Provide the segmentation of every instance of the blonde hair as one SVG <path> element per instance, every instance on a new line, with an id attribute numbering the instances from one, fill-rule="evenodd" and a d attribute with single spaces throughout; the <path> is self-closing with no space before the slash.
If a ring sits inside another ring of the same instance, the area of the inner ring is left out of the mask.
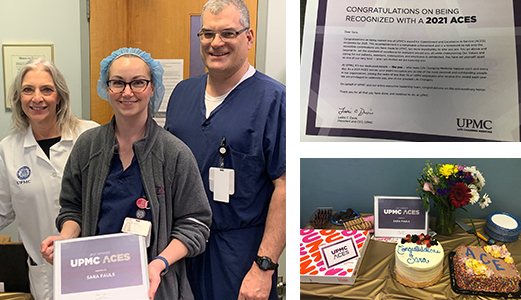
<path id="1" fill-rule="evenodd" d="M 12 131 L 23 135 L 27 133 L 27 130 L 30 123 L 29 117 L 25 114 L 22 108 L 21 97 L 22 85 L 24 76 L 30 71 L 35 70 L 40 66 L 42 66 L 44 71 L 49 73 L 57 90 L 59 102 L 56 113 L 57 117 L 57 128 L 59 132 L 63 134 L 65 132 L 70 133 L 74 131 L 79 123 L 79 120 L 72 114 L 70 104 L 70 93 L 64 77 L 54 64 L 52 61 L 40 58 L 35 58 L 24 65 L 13 81 L 9 89 L 8 98 L 11 104 L 12 116 L 11 115 L 12 125 Z"/>

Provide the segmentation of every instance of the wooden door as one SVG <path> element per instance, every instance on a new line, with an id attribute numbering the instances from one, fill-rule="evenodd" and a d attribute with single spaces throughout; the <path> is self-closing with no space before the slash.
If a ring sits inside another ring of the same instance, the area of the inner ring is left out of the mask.
<path id="1" fill-rule="evenodd" d="M 113 51 L 123 47 L 137 47 L 150 53 L 154 59 L 184 59 L 184 79 L 188 78 L 190 57 L 190 17 L 196 15 L 200 15 L 203 6 L 207 0 L 156 0 L 152 1 L 136 0 L 90 0 L 90 71 L 91 103 L 91 119 L 101 124 L 108 123 L 114 112 L 108 102 L 98 97 L 96 89 L 101 60 L 109 55 Z M 244 0 L 250 9 L 250 26 L 256 33 L 257 15 L 257 0 Z M 249 63 L 255 66 L 255 43 L 249 54 Z"/>

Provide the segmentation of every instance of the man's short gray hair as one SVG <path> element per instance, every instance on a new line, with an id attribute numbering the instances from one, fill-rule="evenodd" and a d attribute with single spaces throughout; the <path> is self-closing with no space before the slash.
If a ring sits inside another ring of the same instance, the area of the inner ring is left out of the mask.
<path id="1" fill-rule="evenodd" d="M 202 18 L 204 14 L 207 9 L 213 14 L 218 14 L 230 4 L 232 4 L 238 9 L 240 16 L 240 24 L 245 28 L 250 28 L 250 22 L 249 11 L 247 6 L 243 0 L 209 0 L 204 6 L 202 11 L 201 18 Z"/>

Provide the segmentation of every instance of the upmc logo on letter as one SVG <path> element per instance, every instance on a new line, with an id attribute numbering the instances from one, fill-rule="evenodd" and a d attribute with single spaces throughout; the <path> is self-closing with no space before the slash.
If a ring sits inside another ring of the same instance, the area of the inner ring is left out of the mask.
<path id="1" fill-rule="evenodd" d="M 492 125 L 492 120 L 481 120 L 462 118 L 457 118 L 457 130 L 460 131 L 468 131 L 486 133 L 492 133 L 492 129 L 493 129 Z"/>

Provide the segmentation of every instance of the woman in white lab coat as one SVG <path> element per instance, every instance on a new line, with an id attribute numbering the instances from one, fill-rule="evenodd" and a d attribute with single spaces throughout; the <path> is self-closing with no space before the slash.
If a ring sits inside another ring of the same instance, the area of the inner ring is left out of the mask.
<path id="1" fill-rule="evenodd" d="M 19 237 L 29 255 L 28 263 L 31 292 L 35 300 L 52 299 L 53 275 L 52 266 L 43 259 L 40 253 L 40 244 L 47 236 L 59 234 L 54 224 L 59 211 L 59 198 L 62 174 L 71 150 L 78 136 L 87 129 L 98 126 L 95 122 L 77 119 L 71 112 L 68 87 L 62 74 L 50 60 L 36 59 L 26 64 L 15 78 L 9 90 L 8 100 L 11 101 L 12 113 L 12 133 L 0 142 L 0 231 L 17 219 Z"/>

